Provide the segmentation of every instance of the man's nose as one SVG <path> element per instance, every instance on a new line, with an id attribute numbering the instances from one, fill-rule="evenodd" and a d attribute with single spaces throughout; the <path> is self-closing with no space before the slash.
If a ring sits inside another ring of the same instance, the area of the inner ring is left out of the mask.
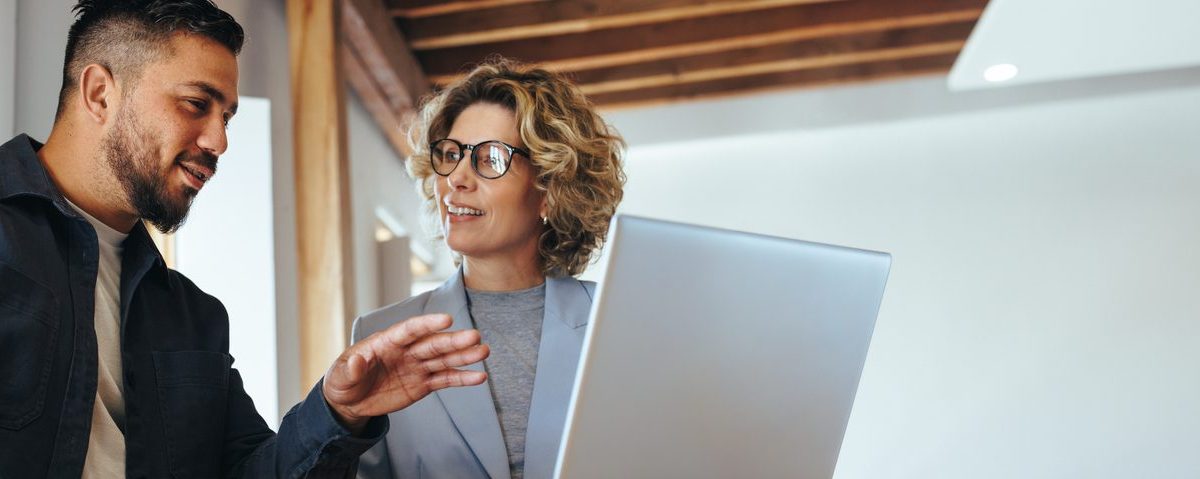
<path id="1" fill-rule="evenodd" d="M 228 146 L 226 123 L 222 117 L 215 115 L 210 115 L 210 117 L 206 122 L 201 135 L 197 141 L 197 145 L 202 149 L 217 158 L 224 153 Z"/>

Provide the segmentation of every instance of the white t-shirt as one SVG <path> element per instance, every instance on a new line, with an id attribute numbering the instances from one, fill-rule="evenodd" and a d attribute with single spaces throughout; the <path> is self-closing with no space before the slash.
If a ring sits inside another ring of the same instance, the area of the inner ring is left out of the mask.
<path id="1" fill-rule="evenodd" d="M 122 245 L 127 235 L 109 227 L 68 201 L 71 206 L 95 228 L 99 249 L 98 273 L 96 282 L 94 323 L 98 352 L 98 380 L 88 448 L 82 478 L 113 478 L 125 476 L 125 405 L 123 397 L 123 382 L 121 349 L 120 288 Z"/>

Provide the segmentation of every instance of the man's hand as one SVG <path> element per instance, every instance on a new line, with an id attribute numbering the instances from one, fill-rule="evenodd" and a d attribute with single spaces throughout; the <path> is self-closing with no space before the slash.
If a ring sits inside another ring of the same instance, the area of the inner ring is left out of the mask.
<path id="1" fill-rule="evenodd" d="M 413 317 L 372 335 L 353 345 L 341 354 L 325 375 L 323 389 L 324 397 L 342 424 L 356 434 L 360 433 L 370 418 L 403 409 L 435 391 L 449 387 L 479 385 L 487 379 L 484 372 L 460 370 L 456 368 L 483 360 L 489 353 L 488 347 L 480 343 L 480 333 L 475 330 L 439 332 L 453 325 L 451 317 L 442 313 Z"/>

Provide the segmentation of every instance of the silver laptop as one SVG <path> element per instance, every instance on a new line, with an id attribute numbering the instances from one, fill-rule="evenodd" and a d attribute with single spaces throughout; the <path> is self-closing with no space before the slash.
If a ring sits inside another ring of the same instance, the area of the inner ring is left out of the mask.
<path id="1" fill-rule="evenodd" d="M 890 267 L 889 254 L 619 215 L 614 221 L 607 272 L 594 301 L 555 473 L 562 479 L 609 478 L 828 478 L 833 475 Z"/>

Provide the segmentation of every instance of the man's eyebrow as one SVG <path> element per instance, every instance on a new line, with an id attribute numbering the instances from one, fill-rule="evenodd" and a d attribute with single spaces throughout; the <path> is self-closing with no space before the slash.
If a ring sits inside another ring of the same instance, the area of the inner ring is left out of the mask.
<path id="1" fill-rule="evenodd" d="M 224 103 L 228 100 L 224 93 L 214 86 L 206 82 L 198 81 L 185 83 L 184 86 L 199 89 L 219 103 Z M 229 106 L 230 114 L 232 115 L 236 114 L 238 107 L 238 103 L 234 102 Z"/>

